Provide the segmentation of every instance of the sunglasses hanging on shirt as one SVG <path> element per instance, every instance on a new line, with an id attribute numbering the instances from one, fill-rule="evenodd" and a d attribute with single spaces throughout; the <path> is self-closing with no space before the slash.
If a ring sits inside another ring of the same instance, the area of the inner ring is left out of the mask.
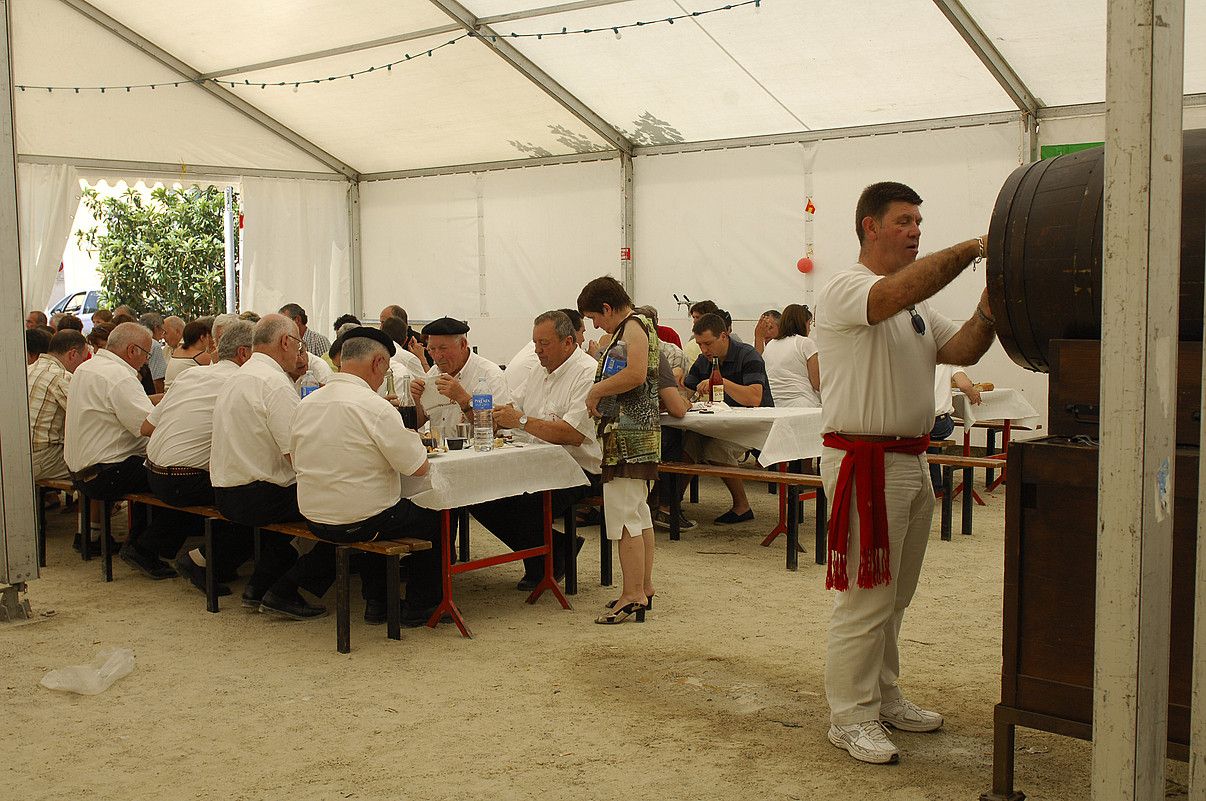
<path id="1" fill-rule="evenodd" d="M 924 319 L 916 311 L 914 305 L 906 308 L 911 318 L 912 326 L 918 335 L 924 335 L 926 331 L 926 327 Z"/>

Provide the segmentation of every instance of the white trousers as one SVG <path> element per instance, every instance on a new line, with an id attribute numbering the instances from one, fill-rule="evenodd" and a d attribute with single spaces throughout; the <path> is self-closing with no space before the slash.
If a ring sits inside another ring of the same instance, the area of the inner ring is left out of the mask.
<path id="1" fill-rule="evenodd" d="M 850 589 L 834 593 L 834 603 L 828 635 L 825 685 L 833 724 L 844 725 L 878 719 L 880 704 L 900 698 L 898 637 L 905 609 L 909 606 L 918 583 L 931 528 L 934 499 L 925 456 L 885 453 L 885 499 L 889 533 L 891 582 L 868 590 L 857 586 L 860 547 L 857 490 L 852 496 L 847 564 Z M 844 450 L 825 448 L 821 460 L 821 472 L 828 499 L 832 499 Z"/>

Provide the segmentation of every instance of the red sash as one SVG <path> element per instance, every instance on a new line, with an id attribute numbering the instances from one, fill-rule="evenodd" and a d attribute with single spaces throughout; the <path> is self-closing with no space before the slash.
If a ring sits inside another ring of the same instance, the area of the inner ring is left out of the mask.
<path id="1" fill-rule="evenodd" d="M 859 587 L 868 589 L 891 582 L 889 533 L 886 511 L 884 454 L 888 452 L 918 455 L 926 451 L 930 443 L 929 436 L 876 442 L 849 439 L 836 432 L 825 433 L 823 440 L 825 446 L 845 451 L 835 488 L 828 528 L 826 589 L 848 590 L 847 559 L 852 491 L 857 490 L 860 540 L 860 563 L 857 582 Z"/>

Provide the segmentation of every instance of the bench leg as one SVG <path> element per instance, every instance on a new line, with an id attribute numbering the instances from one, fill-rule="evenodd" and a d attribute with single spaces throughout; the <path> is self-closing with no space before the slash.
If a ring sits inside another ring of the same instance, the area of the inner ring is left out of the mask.
<path id="1" fill-rule="evenodd" d="M 336 597 L 337 649 L 339 653 L 346 654 L 350 652 L 350 572 L 349 565 L 351 548 L 344 546 L 336 546 Z"/>
<path id="2" fill-rule="evenodd" d="M 990 428 L 986 430 L 986 456 L 991 457 L 996 453 L 996 445 L 997 429 Z M 995 472 L 992 468 L 986 471 L 985 490 L 990 490 L 995 476 Z"/>
<path id="3" fill-rule="evenodd" d="M 941 502 L 941 540 L 946 541 L 951 541 L 952 521 L 952 516 L 954 485 L 953 476 L 954 468 L 945 465 L 942 469 L 943 483 L 943 496 Z"/>
<path id="4" fill-rule="evenodd" d="M 670 514 L 670 533 L 669 537 L 671 541 L 679 541 L 681 532 L 680 525 L 682 500 L 681 499 L 682 493 L 681 478 L 680 474 L 672 474 L 673 487 L 673 491 L 671 495 Z M 692 483 L 697 479 L 693 476 Z M 692 486 L 694 489 L 694 482 Z"/>
<path id="5" fill-rule="evenodd" d="M 262 534 L 259 527 L 255 527 L 252 534 L 253 540 L 254 564 L 258 566 L 260 564 L 261 556 Z"/>
<path id="6" fill-rule="evenodd" d="M 980 795 L 980 801 L 1024 801 L 1025 795 L 1014 788 L 1015 725 L 1003 720 L 999 708 L 994 716 L 993 779 L 991 792 Z"/>
<path id="7" fill-rule="evenodd" d="M 814 560 L 817 565 L 825 565 L 827 557 L 827 531 L 828 511 L 826 495 L 823 487 L 817 487 L 815 500 L 816 508 L 815 555 Z"/>
<path id="8" fill-rule="evenodd" d="M 462 562 L 466 562 L 470 561 L 470 547 L 469 514 L 468 509 L 459 509 L 457 513 L 458 537 L 458 561 Z"/>
<path id="9" fill-rule="evenodd" d="M 113 502 L 104 500 L 102 510 L 103 516 L 101 538 L 101 553 L 103 565 L 103 575 L 104 581 L 109 582 L 113 581 L 112 566 L 112 556 L 110 544 L 111 540 L 111 519 Z"/>
<path id="10" fill-rule="evenodd" d="M 401 640 L 400 564 L 401 555 L 386 556 L 386 592 L 387 614 L 387 635 L 390 640 Z"/>
<path id="11" fill-rule="evenodd" d="M 205 518 L 204 523 L 205 571 L 205 580 L 207 603 L 207 610 L 211 613 L 217 613 L 219 609 L 215 563 L 215 555 L 213 529 L 214 522 L 213 518 Z"/>
<path id="12" fill-rule="evenodd" d="M 613 582 L 613 573 L 612 560 L 613 556 L 611 543 L 607 535 L 606 516 L 601 514 L 600 527 L 600 586 L 611 586 Z"/>
<path id="13" fill-rule="evenodd" d="M 81 545 L 81 557 L 83 561 L 90 561 L 91 514 L 92 508 L 91 500 L 81 492 L 80 503 L 80 530 L 77 534 Z"/>
<path id="14" fill-rule="evenodd" d="M 690 481 L 690 502 L 696 505 L 699 501 L 699 476 L 693 476 Z"/>
<path id="15" fill-rule="evenodd" d="M 566 595 L 577 595 L 576 530 L 576 504 L 571 504 L 564 516 L 564 523 L 565 535 L 568 541 L 568 548 L 565 554 L 565 568 L 564 591 Z"/>
<path id="16" fill-rule="evenodd" d="M 38 560 L 40 567 L 46 567 L 46 515 L 45 506 L 47 489 L 39 487 L 36 494 L 38 507 L 37 510 L 36 527 Z"/>
<path id="17" fill-rule="evenodd" d="M 798 571 L 798 563 L 799 527 L 798 503 L 799 486 L 793 485 L 787 488 L 787 546 L 786 569 L 790 571 Z"/>
<path id="18" fill-rule="evenodd" d="M 965 490 L 962 502 L 962 507 L 961 534 L 970 536 L 972 532 L 972 520 L 974 493 L 972 489 L 972 483 L 974 479 L 974 471 L 970 468 L 963 469 L 963 478 Z"/>

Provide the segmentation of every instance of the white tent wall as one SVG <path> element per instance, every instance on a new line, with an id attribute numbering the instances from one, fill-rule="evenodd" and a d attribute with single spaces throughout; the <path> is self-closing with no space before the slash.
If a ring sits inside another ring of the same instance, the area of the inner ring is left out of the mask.
<path id="1" fill-rule="evenodd" d="M 82 193 L 77 171 L 71 165 L 17 164 L 17 178 L 21 263 L 25 311 L 42 310 L 48 305 Z"/>
<path id="2" fill-rule="evenodd" d="M 447 315 L 469 321 L 470 340 L 483 356 L 504 363 L 530 339 L 532 319 L 545 309 L 573 306 L 586 281 L 603 274 L 619 275 L 621 209 L 620 165 L 618 160 L 386 181 L 361 183 L 362 311 L 371 319 L 387 304 L 401 304 L 416 322 Z"/>
<path id="3" fill-rule="evenodd" d="M 296 302 L 306 309 L 310 326 L 330 339 L 331 322 L 351 305 L 351 256 L 348 199 L 349 186 L 347 182 L 243 177 L 241 181 L 241 206 L 244 216 L 243 260 L 240 278 L 240 309 L 253 309 L 262 314 L 275 311 L 286 303 Z"/>

